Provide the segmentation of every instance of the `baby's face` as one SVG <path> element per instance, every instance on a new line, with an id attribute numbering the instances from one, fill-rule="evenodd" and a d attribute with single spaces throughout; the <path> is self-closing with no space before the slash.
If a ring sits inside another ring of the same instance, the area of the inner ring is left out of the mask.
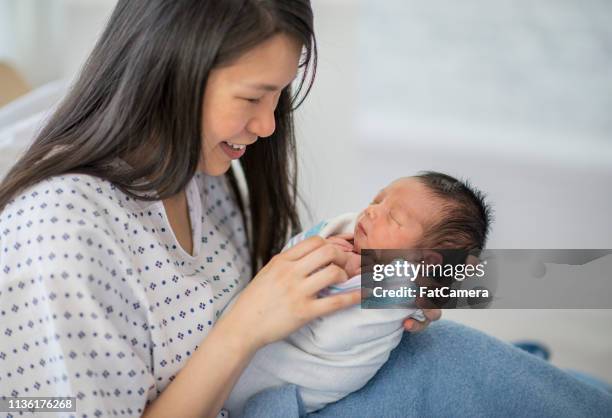
<path id="1" fill-rule="evenodd" d="M 422 238 L 428 224 L 433 220 L 440 211 L 439 200 L 432 196 L 425 186 L 417 179 L 408 177 L 397 180 L 381 190 L 368 207 L 359 214 L 354 231 L 354 249 L 359 252 L 363 249 L 407 249 L 414 248 Z"/>

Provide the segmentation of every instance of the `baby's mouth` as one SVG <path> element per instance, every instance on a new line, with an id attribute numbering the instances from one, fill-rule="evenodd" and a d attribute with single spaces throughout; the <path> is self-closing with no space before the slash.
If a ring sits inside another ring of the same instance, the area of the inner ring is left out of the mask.
<path id="1" fill-rule="evenodd" d="M 367 234 L 363 225 L 360 221 L 357 225 L 357 228 L 360 233 L 365 236 L 367 236 Z"/>

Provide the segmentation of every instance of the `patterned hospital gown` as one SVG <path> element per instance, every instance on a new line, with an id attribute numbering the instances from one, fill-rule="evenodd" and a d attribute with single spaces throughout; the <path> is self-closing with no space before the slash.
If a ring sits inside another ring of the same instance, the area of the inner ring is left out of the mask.
<path id="1" fill-rule="evenodd" d="M 147 403 L 155 399 L 172 380 L 204 338 L 229 300 L 246 285 L 251 275 L 247 241 L 242 218 L 225 177 L 213 177 L 197 174 L 188 185 L 187 195 L 193 233 L 194 255 L 186 253 L 175 238 L 161 202 L 144 202 L 131 199 L 109 182 L 88 175 L 67 175 L 46 180 L 30 188 L 15 198 L 0 215 L 0 397 L 76 396 L 77 412 L 43 416 L 101 417 L 141 415 Z M 227 416 L 226 410 L 218 416 Z"/>

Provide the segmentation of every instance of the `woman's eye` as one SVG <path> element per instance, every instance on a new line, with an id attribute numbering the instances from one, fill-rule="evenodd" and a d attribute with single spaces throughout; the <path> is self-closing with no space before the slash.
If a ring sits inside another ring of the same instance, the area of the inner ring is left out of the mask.
<path id="1" fill-rule="evenodd" d="M 259 103 L 261 99 L 259 98 L 245 98 L 243 99 L 247 101 L 247 102 L 255 104 Z"/>

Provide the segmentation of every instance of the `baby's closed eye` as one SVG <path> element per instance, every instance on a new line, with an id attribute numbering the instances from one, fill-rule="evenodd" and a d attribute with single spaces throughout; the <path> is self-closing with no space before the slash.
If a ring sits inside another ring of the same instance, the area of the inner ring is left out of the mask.
<path id="1" fill-rule="evenodd" d="M 399 226 L 402 226 L 402 222 L 399 220 L 399 216 L 398 216 L 392 212 L 389 212 L 389 215 L 392 220 Z"/>

